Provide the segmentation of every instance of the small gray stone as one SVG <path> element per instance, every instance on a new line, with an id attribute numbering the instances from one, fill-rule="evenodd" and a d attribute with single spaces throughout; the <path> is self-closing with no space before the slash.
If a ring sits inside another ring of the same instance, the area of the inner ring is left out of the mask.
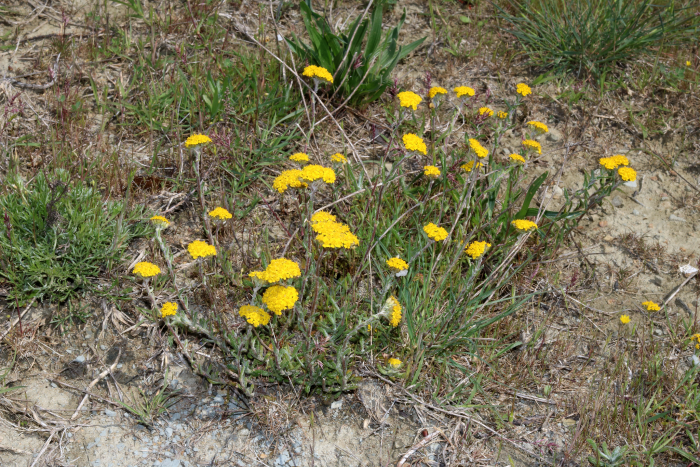
<path id="1" fill-rule="evenodd" d="M 333 402 L 331 405 L 331 409 L 339 409 L 341 408 L 343 403 L 342 400 L 340 400 Z"/>
<path id="2" fill-rule="evenodd" d="M 636 216 L 639 216 L 640 214 L 640 213 L 637 209 L 633 209 L 632 214 Z"/>
<path id="3" fill-rule="evenodd" d="M 115 417 L 117 416 L 117 412 L 107 409 L 106 408 L 104 412 L 106 416 L 111 417 Z"/>
<path id="4" fill-rule="evenodd" d="M 678 222 L 686 222 L 686 220 L 685 219 L 680 217 L 673 214 L 672 213 L 669 217 L 670 222 L 671 221 Z"/>
<path id="5" fill-rule="evenodd" d="M 167 437 L 170 438 L 173 436 L 173 429 L 171 427 L 167 427 L 166 429 L 165 427 L 165 432 Z"/>
<path id="6" fill-rule="evenodd" d="M 123 364 L 119 363 L 116 368 L 119 369 L 121 369 L 123 366 Z"/>
<path id="7" fill-rule="evenodd" d="M 227 407 L 229 411 L 235 411 L 239 410 L 239 407 L 234 403 L 230 402 L 229 404 L 228 402 L 228 407 Z"/>
<path id="8" fill-rule="evenodd" d="M 181 417 L 181 413 L 174 413 L 171 418 L 173 420 L 179 420 Z"/>
<path id="9" fill-rule="evenodd" d="M 637 188 L 638 185 L 636 180 L 634 181 L 632 181 L 624 182 L 623 185 L 630 188 Z"/>
<path id="10" fill-rule="evenodd" d="M 55 384 L 57 383 L 52 383 L 54 382 L 50 383 L 50 386 L 54 388 L 55 388 L 59 387 Z"/>
<path id="11" fill-rule="evenodd" d="M 104 351 L 107 350 L 107 346 L 105 345 L 100 345 L 100 349 Z"/>
<path id="12" fill-rule="evenodd" d="M 275 466 L 280 467 L 284 466 L 286 464 L 291 460 L 291 456 L 287 450 L 285 450 L 276 458 L 275 462 Z"/>
<path id="13" fill-rule="evenodd" d="M 218 395 L 213 399 L 212 403 L 215 404 L 224 404 L 224 402 L 225 402 L 223 397 L 219 395 Z"/>
<path id="14" fill-rule="evenodd" d="M 73 350 L 72 352 L 72 349 L 66 349 L 66 353 L 71 354 L 72 354 Z"/>
<path id="15" fill-rule="evenodd" d="M 547 136 L 547 139 L 552 142 L 557 142 L 561 140 L 562 138 L 562 133 L 555 129 L 550 127 L 549 132 Z"/>
<path id="16" fill-rule="evenodd" d="M 86 357 L 84 355 L 80 355 L 74 359 L 74 362 L 79 363 L 84 363 L 86 361 Z"/>
<path id="17" fill-rule="evenodd" d="M 614 207 L 619 208 L 621 208 L 624 204 L 623 200 L 618 196 L 616 196 L 612 198 L 611 203 Z"/>
<path id="18" fill-rule="evenodd" d="M 240 438 L 241 437 L 246 437 L 250 434 L 250 430 L 245 428 L 241 430 L 240 430 L 238 434 Z"/>

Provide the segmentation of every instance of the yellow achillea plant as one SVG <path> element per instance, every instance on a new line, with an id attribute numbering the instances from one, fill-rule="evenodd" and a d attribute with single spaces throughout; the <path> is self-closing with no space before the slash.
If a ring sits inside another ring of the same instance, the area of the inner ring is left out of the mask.
<path id="1" fill-rule="evenodd" d="M 218 207 L 208 213 L 209 216 L 220 220 L 225 220 L 230 219 L 232 218 L 232 214 L 228 211 L 222 207 Z"/>
<path id="2" fill-rule="evenodd" d="M 516 87 L 516 92 L 522 96 L 525 97 L 531 94 L 532 93 L 531 88 L 527 85 L 523 83 L 519 83 Z"/>
<path id="3" fill-rule="evenodd" d="M 471 97 L 475 96 L 475 91 L 473 88 L 465 86 L 458 86 L 460 87 L 455 87 L 453 90 L 458 98 L 460 98 L 464 96 Z"/>
<path id="4" fill-rule="evenodd" d="M 508 113 L 507 112 L 499 111 L 497 113 L 497 117 L 500 119 L 506 119 L 508 117 Z"/>
<path id="5" fill-rule="evenodd" d="M 494 112 L 493 110 L 487 107 L 480 107 L 478 111 L 479 115 L 485 115 L 488 117 L 489 117 L 493 116 Z"/>
<path id="6" fill-rule="evenodd" d="M 152 263 L 148 262 L 138 262 L 135 266 L 132 272 L 136 275 L 145 278 L 153 277 L 161 272 L 160 268 L 156 265 Z"/>
<path id="7" fill-rule="evenodd" d="M 599 161 L 600 165 L 609 170 L 613 170 L 621 166 L 626 166 L 630 164 L 628 158 L 622 155 L 615 155 L 610 157 L 600 158 Z"/>
<path id="8" fill-rule="evenodd" d="M 213 245 L 210 245 L 203 241 L 199 240 L 195 240 L 189 244 L 187 248 L 189 252 L 193 259 L 204 258 L 211 256 L 215 256 L 217 254 L 216 249 Z"/>
<path id="9" fill-rule="evenodd" d="M 270 263 L 264 271 L 254 271 L 249 274 L 249 276 L 271 284 L 284 280 L 295 278 L 301 276 L 301 271 L 298 264 L 295 262 L 282 257 L 271 261 Z"/>
<path id="10" fill-rule="evenodd" d="M 303 72 L 303 76 L 324 81 L 329 83 L 333 83 L 333 77 L 327 69 L 314 65 L 310 65 L 305 68 Z"/>
<path id="11" fill-rule="evenodd" d="M 291 170 L 286 170 L 281 173 L 274 179 L 273 184 L 273 188 L 280 193 L 284 193 L 288 188 L 304 188 L 308 186 L 308 185 L 300 180 L 302 170 L 293 169 Z"/>
<path id="12" fill-rule="evenodd" d="M 308 165 L 301 170 L 300 179 L 308 183 L 315 182 L 313 181 L 321 180 L 326 183 L 330 184 L 335 183 L 336 179 L 335 171 L 331 168 L 327 168 L 319 165 Z"/>
<path id="13" fill-rule="evenodd" d="M 336 222 L 337 219 L 335 215 L 329 213 L 324 211 L 320 211 L 314 214 L 313 214 L 311 218 L 312 228 L 315 232 L 318 232 L 318 228 L 317 225 L 321 223 L 330 222 Z"/>
<path id="14" fill-rule="evenodd" d="M 629 167 L 622 167 L 618 169 L 618 173 L 623 181 L 635 181 L 636 179 L 636 171 L 633 169 Z"/>
<path id="15" fill-rule="evenodd" d="M 427 152 L 427 148 L 423 140 L 423 139 L 412 133 L 408 133 L 403 136 L 403 142 L 406 150 L 411 151 L 415 151 L 421 153 L 426 156 Z"/>
<path id="16" fill-rule="evenodd" d="M 471 148 L 479 158 L 484 158 L 488 156 L 488 150 L 481 145 L 479 141 L 475 140 L 477 139 L 470 138 L 468 141 Z"/>
<path id="17" fill-rule="evenodd" d="M 466 254 L 474 259 L 477 259 L 483 255 L 487 248 L 491 248 L 491 244 L 484 241 L 475 241 L 470 243 L 465 250 Z"/>
<path id="18" fill-rule="evenodd" d="M 394 296 L 390 296 L 387 302 L 387 307 L 390 313 L 388 318 L 390 323 L 393 327 L 397 327 L 401 321 L 402 315 L 402 308 L 398 301 Z"/>
<path id="19" fill-rule="evenodd" d="M 510 157 L 510 159 L 518 163 L 523 164 L 526 162 L 524 158 L 521 155 L 517 154 L 512 154 L 508 157 Z"/>
<path id="20" fill-rule="evenodd" d="M 542 154 L 541 146 L 539 142 L 532 140 L 526 139 L 528 140 L 523 140 L 522 143 L 523 147 L 524 147 L 529 150 L 530 149 L 537 151 L 538 154 Z"/>
<path id="21" fill-rule="evenodd" d="M 352 233 L 347 225 L 333 221 L 328 221 L 324 222 L 318 222 L 312 225 L 313 230 L 317 233 L 316 240 L 320 243 L 323 248 L 342 248 L 351 249 L 358 245 L 359 245 L 359 239 Z"/>
<path id="22" fill-rule="evenodd" d="M 461 166 L 462 169 L 469 173 L 470 172 L 474 169 L 475 163 L 474 161 L 469 161 Z M 476 162 L 476 167 L 477 169 L 483 167 L 483 164 L 480 162 Z"/>
<path id="23" fill-rule="evenodd" d="M 166 318 L 164 317 L 175 315 L 177 312 L 178 306 L 176 303 L 172 302 L 167 302 L 162 305 L 160 312 L 161 313 L 161 317 Z"/>
<path id="24" fill-rule="evenodd" d="M 511 225 L 521 232 L 527 232 L 534 229 L 538 227 L 536 223 L 525 219 L 512 220 Z"/>
<path id="25" fill-rule="evenodd" d="M 391 268 L 394 272 L 398 272 L 402 271 L 407 270 L 409 266 L 408 265 L 405 261 L 398 257 L 394 257 L 389 259 L 386 261 L 387 266 Z"/>
<path id="26" fill-rule="evenodd" d="M 429 96 L 432 100 L 436 95 L 447 94 L 447 90 L 445 88 L 439 87 L 431 87 L 429 91 Z"/>
<path id="27" fill-rule="evenodd" d="M 548 131 L 548 126 L 538 121 L 531 121 L 527 122 L 527 125 L 534 129 L 539 133 L 541 134 L 549 132 Z"/>
<path id="28" fill-rule="evenodd" d="M 289 159 L 290 160 L 294 162 L 309 162 L 310 159 L 308 155 L 304 153 L 295 153 L 290 156 Z"/>
<path id="29" fill-rule="evenodd" d="M 402 365 L 402 361 L 396 358 L 391 358 L 387 360 L 387 362 L 390 366 L 394 368 L 398 368 Z"/>
<path id="30" fill-rule="evenodd" d="M 343 164 L 347 163 L 347 159 L 343 154 L 337 153 L 333 154 L 330 158 L 332 162 Z"/>
<path id="31" fill-rule="evenodd" d="M 170 225 L 170 221 L 164 217 L 162 216 L 157 215 L 152 217 L 151 216 L 150 220 L 156 227 L 157 228 L 164 228 L 169 226 Z"/>
<path id="32" fill-rule="evenodd" d="M 621 315 L 620 320 L 622 324 L 628 324 L 630 321 L 630 317 L 627 315 Z"/>
<path id="33" fill-rule="evenodd" d="M 443 228 L 438 226 L 433 223 L 429 223 L 423 227 L 424 232 L 428 235 L 428 237 L 432 239 L 437 242 L 444 240 L 448 236 L 448 232 Z"/>
<path id="34" fill-rule="evenodd" d="M 696 333 L 691 338 L 691 342 L 696 341 L 695 347 L 696 349 L 700 349 L 700 334 Z"/>
<path id="35" fill-rule="evenodd" d="M 652 301 L 646 301 L 641 304 L 648 310 L 646 311 L 658 311 L 660 310 L 660 306 L 656 303 Z"/>
<path id="36" fill-rule="evenodd" d="M 437 167 L 430 165 L 428 166 L 424 166 L 424 174 L 426 177 L 433 178 L 437 178 L 439 177 L 441 172 L 440 171 Z"/>
<path id="37" fill-rule="evenodd" d="M 212 142 L 212 141 L 208 136 L 200 134 L 196 134 L 189 136 L 185 142 L 185 146 L 188 148 L 194 147 Z"/>
<path id="38" fill-rule="evenodd" d="M 239 310 L 239 315 L 247 320 L 247 322 L 257 328 L 260 325 L 266 325 L 269 323 L 271 316 L 262 309 L 256 306 L 250 305 L 243 305 Z"/>
<path id="39" fill-rule="evenodd" d="M 265 291 L 262 297 L 262 301 L 267 307 L 272 312 L 279 316 L 283 310 L 292 309 L 297 301 L 299 296 L 295 287 L 291 286 L 273 285 Z"/>
<path id="40" fill-rule="evenodd" d="M 398 93 L 397 96 L 400 102 L 400 106 L 406 108 L 410 108 L 415 111 L 418 105 L 422 102 L 422 98 L 417 94 L 410 91 L 403 91 L 405 92 Z"/>

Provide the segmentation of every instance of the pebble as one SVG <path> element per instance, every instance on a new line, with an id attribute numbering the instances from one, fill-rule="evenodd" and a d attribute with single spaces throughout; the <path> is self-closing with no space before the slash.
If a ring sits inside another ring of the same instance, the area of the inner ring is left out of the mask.
<path id="1" fill-rule="evenodd" d="M 670 221 L 679 222 L 686 222 L 686 220 L 685 219 L 680 217 L 673 214 L 672 213 L 669 217 Z"/>
<path id="2" fill-rule="evenodd" d="M 250 430 L 245 428 L 241 430 L 240 430 L 238 434 L 241 437 L 246 437 L 250 434 Z"/>
<path id="3" fill-rule="evenodd" d="M 547 139 L 552 142 L 557 142 L 561 140 L 562 138 L 562 133 L 555 129 L 550 127 L 549 132 L 547 136 Z"/>
<path id="4" fill-rule="evenodd" d="M 107 346 L 105 345 L 100 345 L 100 349 L 104 351 L 107 350 Z"/>
<path id="5" fill-rule="evenodd" d="M 291 460 L 291 456 L 287 450 L 285 450 L 279 455 L 275 461 L 275 466 L 281 467 Z"/>
<path id="6" fill-rule="evenodd" d="M 609 235 L 608 235 L 606 236 L 605 236 L 603 240 L 607 242 L 612 242 L 614 239 L 615 238 Z"/>
<path id="7" fill-rule="evenodd" d="M 86 361 L 86 357 L 84 355 L 80 355 L 74 359 L 74 362 L 79 363 L 84 363 Z"/>
<path id="8" fill-rule="evenodd" d="M 336 401 L 331 404 L 331 409 L 339 409 L 341 408 L 343 403 L 342 400 L 338 400 L 340 401 Z"/>
<path id="9" fill-rule="evenodd" d="M 170 427 L 166 427 L 165 430 L 166 435 L 169 439 L 170 438 L 173 436 L 173 429 Z"/>
<path id="10" fill-rule="evenodd" d="M 604 220 L 603 220 L 601 221 L 600 221 L 598 225 L 600 226 L 598 227 L 606 227 L 608 224 L 608 222 Z"/>
<path id="11" fill-rule="evenodd" d="M 106 408 L 104 412 L 106 416 L 111 417 L 115 417 L 117 416 L 117 412 L 107 409 Z"/>
<path id="12" fill-rule="evenodd" d="M 633 215 L 638 216 L 640 215 L 640 213 L 637 209 L 633 209 L 632 212 Z"/>
<path id="13" fill-rule="evenodd" d="M 213 399 L 212 403 L 215 404 L 222 404 L 225 402 L 223 397 L 219 395 L 218 395 Z"/>
<path id="14" fill-rule="evenodd" d="M 619 208 L 621 208 L 624 204 L 623 200 L 618 196 L 616 196 L 612 198 L 611 203 L 614 207 Z"/>
<path id="15" fill-rule="evenodd" d="M 57 383 L 52 383 L 54 382 L 50 383 L 50 386 L 54 388 L 55 388 L 59 387 L 55 384 Z"/>

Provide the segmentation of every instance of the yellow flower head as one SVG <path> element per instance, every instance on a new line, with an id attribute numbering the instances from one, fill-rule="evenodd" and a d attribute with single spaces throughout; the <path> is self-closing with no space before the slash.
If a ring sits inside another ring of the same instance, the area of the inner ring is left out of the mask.
<path id="1" fill-rule="evenodd" d="M 301 170 L 300 178 L 305 182 L 310 183 L 319 180 L 321 180 L 326 183 L 331 184 L 336 181 L 336 177 L 335 172 L 332 168 L 328 168 L 318 165 L 308 165 Z"/>
<path id="2" fill-rule="evenodd" d="M 527 85 L 523 83 L 519 83 L 516 87 L 516 92 L 524 97 L 525 97 L 532 93 L 531 88 Z"/>
<path id="3" fill-rule="evenodd" d="M 630 321 L 630 317 L 627 315 L 621 315 L 620 318 L 621 323 L 624 324 L 628 324 Z"/>
<path id="4" fill-rule="evenodd" d="M 524 158 L 521 155 L 517 154 L 512 154 L 508 157 L 510 157 L 510 159 L 518 163 L 523 164 L 526 162 Z"/>
<path id="5" fill-rule="evenodd" d="M 410 91 L 405 91 L 398 94 L 397 96 L 400 102 L 400 106 L 406 108 L 412 108 L 414 111 L 417 110 L 417 106 L 422 102 L 422 98 L 417 94 Z"/>
<path id="6" fill-rule="evenodd" d="M 426 156 L 427 153 L 427 148 L 423 140 L 423 139 L 412 133 L 408 133 L 403 136 L 403 142 L 406 150 L 419 152 Z"/>
<path id="7" fill-rule="evenodd" d="M 332 162 L 343 164 L 347 163 L 347 159 L 343 154 L 337 153 L 333 154 L 330 158 Z"/>
<path id="8" fill-rule="evenodd" d="M 697 334 L 697 333 L 693 335 L 690 340 L 692 341 L 696 340 L 698 343 L 695 345 L 696 349 L 700 349 L 700 334 Z"/>
<path id="9" fill-rule="evenodd" d="M 336 216 L 324 211 L 320 211 L 316 213 L 311 217 L 312 229 L 316 232 L 318 232 L 318 224 L 329 222 L 333 222 L 335 223 L 337 219 Z"/>
<path id="10" fill-rule="evenodd" d="M 260 325 L 266 325 L 269 323 L 271 316 L 259 307 L 251 305 L 243 305 L 239 310 L 239 315 L 247 320 L 248 323 L 253 325 L 254 327 L 258 327 Z"/>
<path id="11" fill-rule="evenodd" d="M 534 229 L 538 227 L 536 223 L 528 220 L 522 219 L 512 220 L 511 224 L 520 232 L 527 232 Z"/>
<path id="12" fill-rule="evenodd" d="M 277 176 L 273 182 L 273 188 L 277 190 L 279 193 L 283 193 L 289 188 L 304 188 L 308 185 L 300 180 L 302 170 L 293 169 L 291 170 L 284 170 L 281 174 Z"/>
<path id="13" fill-rule="evenodd" d="M 635 181 L 636 179 L 636 171 L 633 169 L 629 167 L 622 167 L 618 169 L 618 173 L 623 181 Z"/>
<path id="14" fill-rule="evenodd" d="M 439 87 L 431 87 L 429 91 L 429 95 L 430 99 L 434 99 L 436 95 L 447 94 L 447 90 L 445 88 Z"/>
<path id="15" fill-rule="evenodd" d="M 273 285 L 266 290 L 262 297 L 262 301 L 267 307 L 271 311 L 278 315 L 284 310 L 293 308 L 299 297 L 297 290 L 292 286 Z"/>
<path id="16" fill-rule="evenodd" d="M 305 162 L 309 162 L 309 159 L 310 160 L 308 155 L 304 153 L 295 153 L 290 156 L 289 159 L 290 160 L 294 162 L 300 162 L 298 163 Z"/>
<path id="17" fill-rule="evenodd" d="M 469 173 L 470 172 L 472 171 L 475 165 L 475 161 L 469 161 L 461 166 L 462 169 Z M 483 164 L 480 162 L 476 162 L 476 167 L 477 169 L 483 167 Z"/>
<path id="18" fill-rule="evenodd" d="M 392 295 L 387 301 L 387 306 L 390 312 L 389 319 L 390 323 L 393 327 L 397 327 L 401 321 L 402 313 L 402 308 L 397 299 Z"/>
<path id="19" fill-rule="evenodd" d="M 301 273 L 299 266 L 296 262 L 283 258 L 279 258 L 271 261 L 270 263 L 264 271 L 255 271 L 250 273 L 249 276 L 271 284 L 284 280 L 299 277 Z"/>
<path id="20" fill-rule="evenodd" d="M 660 309 L 659 305 L 652 301 L 646 301 L 641 304 L 648 310 L 646 311 L 659 311 Z"/>
<path id="21" fill-rule="evenodd" d="M 497 113 L 497 117 L 500 119 L 506 119 L 508 117 L 508 113 L 507 112 L 499 111 Z"/>
<path id="22" fill-rule="evenodd" d="M 208 136 L 199 134 L 195 134 L 188 137 L 184 144 L 188 148 L 195 147 L 204 144 L 210 143 L 212 140 Z"/>
<path id="23" fill-rule="evenodd" d="M 305 68 L 302 74 L 307 77 L 325 81 L 329 83 L 333 83 L 333 77 L 326 68 L 310 65 Z"/>
<path id="24" fill-rule="evenodd" d="M 195 240 L 189 244 L 187 248 L 189 252 L 193 259 L 204 258 L 211 256 L 215 256 L 217 253 L 215 247 L 206 243 L 205 241 Z"/>
<path id="25" fill-rule="evenodd" d="M 538 154 L 542 154 L 541 146 L 540 143 L 534 140 L 528 140 L 530 139 L 522 141 L 522 145 L 527 149 L 532 149 L 538 152 Z"/>
<path id="26" fill-rule="evenodd" d="M 437 242 L 444 240 L 448 236 L 448 232 L 443 228 L 438 226 L 433 223 L 429 223 L 423 227 L 424 232 L 428 235 L 428 237 L 432 239 Z"/>
<path id="27" fill-rule="evenodd" d="M 441 172 L 440 171 L 437 167 L 430 165 L 428 166 L 424 166 L 424 175 L 427 177 L 432 178 L 434 179 L 439 177 Z"/>
<path id="28" fill-rule="evenodd" d="M 148 262 L 138 262 L 135 266 L 132 272 L 136 275 L 140 276 L 143 278 L 148 278 L 156 275 L 160 273 L 160 268 L 156 265 L 152 263 Z"/>
<path id="29" fill-rule="evenodd" d="M 537 121 L 530 121 L 526 123 L 528 124 L 527 125 L 534 129 L 539 133 L 541 134 L 546 133 L 548 132 L 548 128 L 547 125 Z"/>
<path id="30" fill-rule="evenodd" d="M 405 261 L 398 257 L 394 257 L 387 260 L 386 263 L 388 267 L 397 272 L 407 270 L 409 266 L 408 265 Z"/>
<path id="31" fill-rule="evenodd" d="M 476 241 L 469 244 L 465 250 L 465 253 L 470 256 L 474 259 L 477 259 L 483 255 L 487 248 L 491 248 L 491 244 L 484 241 Z"/>
<path id="32" fill-rule="evenodd" d="M 622 155 L 615 155 L 613 156 L 599 159 L 599 163 L 604 167 L 609 170 L 613 170 L 621 166 L 625 166 L 629 165 L 629 161 L 627 157 Z"/>
<path id="33" fill-rule="evenodd" d="M 484 158 L 488 156 L 488 150 L 485 148 L 475 139 L 470 138 L 468 141 L 471 148 L 479 158 Z"/>
<path id="34" fill-rule="evenodd" d="M 328 221 L 326 222 L 317 222 L 312 224 L 312 228 L 317 233 L 316 240 L 325 248 L 342 248 L 351 249 L 358 245 L 359 245 L 359 239 L 352 233 L 347 225 L 333 221 Z"/>
<path id="35" fill-rule="evenodd" d="M 474 89 L 471 88 L 466 86 L 460 86 L 453 89 L 453 90 L 458 98 L 465 96 L 470 97 L 474 97 L 475 93 Z"/>
<path id="36" fill-rule="evenodd" d="M 160 311 L 161 315 L 161 317 L 165 317 L 169 316 L 174 315 L 177 313 L 178 306 L 176 303 L 172 302 L 168 302 L 164 303 Z"/>
<path id="37" fill-rule="evenodd" d="M 489 117 L 493 116 L 494 112 L 493 110 L 487 107 L 480 107 L 478 111 L 479 115 L 485 115 L 488 117 Z"/>
<path id="38" fill-rule="evenodd" d="M 387 362 L 390 366 L 394 368 L 398 368 L 402 365 L 402 361 L 398 359 L 394 358 L 391 358 L 387 360 Z"/>
<path id="39" fill-rule="evenodd" d="M 156 228 L 165 228 L 169 226 L 170 225 L 170 221 L 168 221 L 165 217 L 156 215 L 150 218 L 150 221 L 154 224 Z"/>
<path id="40" fill-rule="evenodd" d="M 208 215 L 214 218 L 221 220 L 225 220 L 230 219 L 232 218 L 232 214 L 228 211 L 222 207 L 218 207 L 208 213 Z"/>
<path id="41" fill-rule="evenodd" d="M 691 61 L 686 61 L 686 66 L 691 66 Z"/>

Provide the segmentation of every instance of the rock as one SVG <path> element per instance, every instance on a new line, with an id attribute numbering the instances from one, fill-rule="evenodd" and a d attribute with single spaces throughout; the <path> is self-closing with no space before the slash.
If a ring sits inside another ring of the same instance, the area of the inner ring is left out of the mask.
<path id="1" fill-rule="evenodd" d="M 632 212 L 633 215 L 638 216 L 640 215 L 640 213 L 637 209 L 633 209 Z"/>
<path id="2" fill-rule="evenodd" d="M 238 436 L 243 438 L 248 436 L 250 434 L 250 430 L 245 428 L 239 431 Z"/>
<path id="3" fill-rule="evenodd" d="M 83 355 L 81 355 L 77 357 L 73 361 L 77 363 L 84 363 L 86 361 L 86 357 Z"/>
<path id="4" fill-rule="evenodd" d="M 636 180 L 634 181 L 630 181 L 623 183 L 623 185 L 629 188 L 631 188 L 636 189 L 638 185 Z"/>
<path id="5" fill-rule="evenodd" d="M 672 213 L 669 217 L 670 222 L 671 221 L 678 222 L 686 222 L 686 220 L 685 219 L 680 217 L 673 214 Z"/>
<path id="6" fill-rule="evenodd" d="M 102 344 L 101 346 L 100 344 L 100 349 L 104 351 L 107 350 L 108 347 L 106 345 Z"/>
<path id="7" fill-rule="evenodd" d="M 104 413 L 105 413 L 106 416 L 111 417 L 115 417 L 117 416 L 117 412 L 113 411 L 109 409 L 105 409 Z"/>
<path id="8" fill-rule="evenodd" d="M 285 450 L 277 457 L 274 464 L 278 467 L 281 467 L 288 463 L 291 459 L 291 456 L 287 450 Z"/>
<path id="9" fill-rule="evenodd" d="M 170 427 L 166 427 L 165 429 L 165 433 L 168 438 L 171 438 L 174 430 Z"/>
<path id="10" fill-rule="evenodd" d="M 607 242 L 612 242 L 614 239 L 615 238 L 609 235 L 606 236 L 602 239 Z"/>
<path id="11" fill-rule="evenodd" d="M 563 189 L 558 186 L 553 186 L 552 189 L 552 197 L 553 199 L 557 199 L 561 198 L 563 194 Z"/>
<path id="12" fill-rule="evenodd" d="M 343 403 L 342 400 L 340 400 L 333 402 L 331 405 L 331 409 L 339 409 L 341 408 Z"/>
<path id="13" fill-rule="evenodd" d="M 601 228 L 607 227 L 608 223 L 607 221 L 603 220 L 598 223 L 599 227 L 603 227 Z"/>
<path id="14" fill-rule="evenodd" d="M 225 403 L 223 402 L 225 402 L 223 397 L 219 395 L 218 395 L 213 399 L 212 403 L 214 404 L 218 404 L 220 405 Z"/>
<path id="15" fill-rule="evenodd" d="M 611 203 L 614 207 L 619 208 L 621 208 L 624 204 L 623 200 L 618 196 L 616 196 L 612 198 Z"/>
<path id="16" fill-rule="evenodd" d="M 550 126 L 549 131 L 549 132 L 546 139 L 552 142 L 559 142 L 562 138 L 562 133 L 555 129 L 551 127 Z"/>

